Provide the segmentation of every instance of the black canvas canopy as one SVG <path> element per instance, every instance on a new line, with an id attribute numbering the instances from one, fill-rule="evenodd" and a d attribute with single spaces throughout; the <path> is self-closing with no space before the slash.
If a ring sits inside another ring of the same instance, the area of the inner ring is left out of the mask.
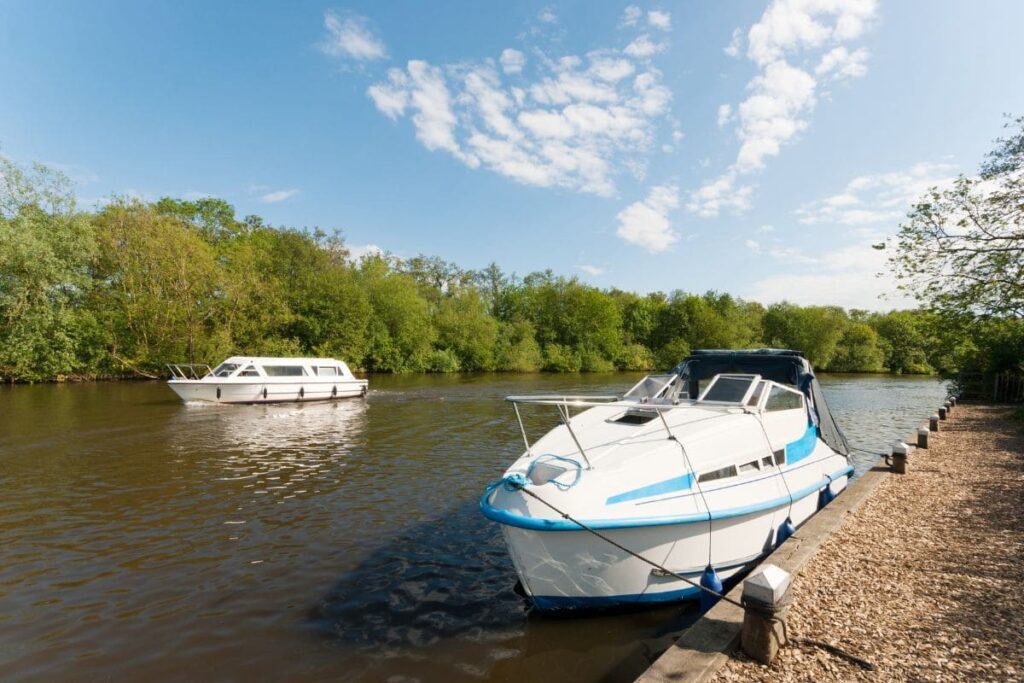
<path id="1" fill-rule="evenodd" d="M 695 350 L 674 369 L 687 384 L 689 395 L 693 399 L 699 395 L 701 382 L 722 373 L 757 374 L 769 380 L 793 386 L 801 390 L 807 398 L 821 437 L 832 449 L 844 455 L 849 455 L 849 446 L 846 439 L 828 408 L 819 384 L 808 361 L 800 351 L 781 349 L 756 349 L 752 350 Z"/>

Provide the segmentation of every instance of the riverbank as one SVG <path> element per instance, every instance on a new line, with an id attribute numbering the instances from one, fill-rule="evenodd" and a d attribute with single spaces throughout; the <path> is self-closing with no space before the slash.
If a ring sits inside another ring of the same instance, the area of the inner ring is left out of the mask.
<path id="1" fill-rule="evenodd" d="M 942 423 L 943 431 L 933 435 L 929 450 L 912 454 L 908 475 L 888 477 L 821 548 L 792 586 L 793 604 L 787 616 L 791 636 L 825 640 L 873 663 L 877 671 L 867 672 L 821 650 L 787 646 L 771 666 L 761 666 L 736 652 L 712 681 L 987 680 L 1016 680 L 1024 676 L 1024 510 L 1019 503 L 1024 489 L 1024 432 L 1007 409 L 987 406 L 958 406 L 952 420 Z"/>

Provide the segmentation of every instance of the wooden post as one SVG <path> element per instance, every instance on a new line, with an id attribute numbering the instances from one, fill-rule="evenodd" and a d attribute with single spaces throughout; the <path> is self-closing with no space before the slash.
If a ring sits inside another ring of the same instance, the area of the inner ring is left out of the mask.
<path id="1" fill-rule="evenodd" d="M 920 427 L 917 432 L 917 447 L 920 449 L 928 449 L 928 443 L 929 429 L 926 427 Z"/>
<path id="2" fill-rule="evenodd" d="M 940 418 L 938 414 L 933 414 L 929 420 L 929 430 L 932 432 L 939 432 L 939 422 Z"/>
<path id="3" fill-rule="evenodd" d="M 946 411 L 947 415 L 947 417 L 951 417 L 953 412 L 953 407 L 951 402 L 947 400 L 944 404 L 943 408 L 944 407 Z"/>
<path id="4" fill-rule="evenodd" d="M 892 450 L 891 459 L 892 463 L 891 468 L 892 472 L 896 474 L 906 474 L 908 461 L 909 449 L 905 444 L 900 443 L 893 446 Z"/>
<path id="5" fill-rule="evenodd" d="M 780 648 L 787 644 L 787 632 L 782 620 L 788 604 L 788 592 L 791 580 L 790 574 L 777 566 L 768 564 L 755 574 L 744 580 L 741 602 L 745 606 L 741 637 L 741 646 L 745 653 L 751 658 L 764 664 L 770 664 L 776 657 Z"/>
<path id="6" fill-rule="evenodd" d="M 938 415 L 940 420 L 946 420 L 947 418 L 947 411 L 945 407 L 940 407 L 938 410 Z"/>

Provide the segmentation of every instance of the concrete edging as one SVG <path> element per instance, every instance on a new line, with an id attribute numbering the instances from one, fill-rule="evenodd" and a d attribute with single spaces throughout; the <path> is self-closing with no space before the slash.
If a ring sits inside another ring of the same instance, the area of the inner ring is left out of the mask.
<path id="1" fill-rule="evenodd" d="M 692 626 L 637 679 L 635 683 L 679 683 L 685 681 L 695 682 L 709 680 L 729 659 L 729 653 L 738 645 L 745 611 L 729 602 L 720 601 Z M 884 458 L 880 458 L 874 466 L 850 485 L 832 502 L 802 525 L 797 532 L 763 560 L 762 564 L 774 564 L 796 577 L 822 544 L 844 521 L 848 513 L 856 511 L 890 473 Z M 738 602 L 742 596 L 743 585 L 741 580 L 727 595 Z M 916 443 L 916 433 L 906 443 Z"/>

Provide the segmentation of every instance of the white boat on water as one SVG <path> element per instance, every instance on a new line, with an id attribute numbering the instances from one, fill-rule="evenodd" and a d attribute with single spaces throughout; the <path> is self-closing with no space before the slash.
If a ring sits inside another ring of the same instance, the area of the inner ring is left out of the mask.
<path id="1" fill-rule="evenodd" d="M 480 505 L 485 516 L 499 523 L 523 590 L 541 610 L 665 602 L 698 597 L 700 589 L 671 575 L 677 573 L 696 582 L 713 575 L 724 581 L 759 560 L 844 489 L 853 470 L 848 459 L 849 447 L 829 411 L 809 363 L 800 352 L 764 349 L 753 351 L 696 351 L 667 375 L 648 376 L 622 396 L 549 396 L 511 397 L 527 451 L 485 492 Z M 556 408 L 561 424 L 531 444 L 519 411 L 525 403 Z M 663 572 L 586 531 L 574 519 L 672 572 Z M 560 516 L 545 501 L 573 519 Z"/>
<path id="2" fill-rule="evenodd" d="M 185 401 L 198 401 L 220 403 L 266 403 L 328 400 L 366 395 L 368 380 L 355 378 L 346 363 L 330 358 L 236 357 L 229 358 L 213 369 L 203 364 L 168 364 L 172 376 L 167 384 Z"/>

